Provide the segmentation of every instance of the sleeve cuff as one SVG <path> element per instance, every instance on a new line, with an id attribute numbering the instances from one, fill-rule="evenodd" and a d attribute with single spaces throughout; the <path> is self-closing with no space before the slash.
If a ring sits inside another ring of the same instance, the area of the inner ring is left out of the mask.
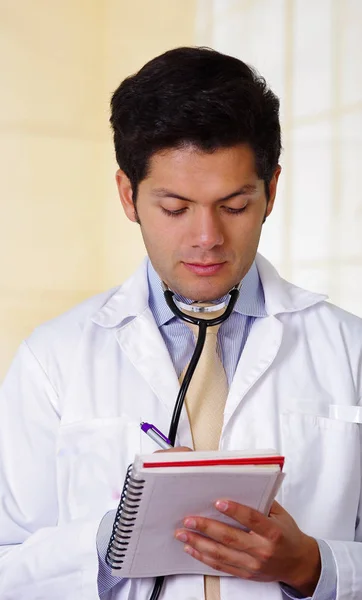
<path id="1" fill-rule="evenodd" d="M 110 567 L 106 563 L 105 559 L 107 550 L 113 527 L 114 520 L 116 516 L 116 510 L 111 510 L 103 518 L 99 526 L 96 543 L 98 556 L 98 577 L 97 581 L 98 585 L 98 593 L 100 598 L 118 584 L 122 580 L 112 575 Z"/>
<path id="2" fill-rule="evenodd" d="M 336 600 L 337 586 L 337 569 L 332 550 L 326 542 L 322 540 L 317 540 L 319 547 L 322 565 L 320 578 L 314 593 L 312 597 L 307 598 L 298 593 L 297 591 L 283 584 L 281 586 L 285 596 L 293 600 Z"/>

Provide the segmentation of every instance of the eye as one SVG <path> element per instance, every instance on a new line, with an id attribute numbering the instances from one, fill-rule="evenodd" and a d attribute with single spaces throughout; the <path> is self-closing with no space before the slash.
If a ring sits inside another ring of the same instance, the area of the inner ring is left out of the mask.
<path id="1" fill-rule="evenodd" d="M 240 214 L 246 210 L 247 206 L 246 204 L 244 207 L 238 208 L 234 208 L 226 206 L 223 207 L 224 210 L 229 214 L 236 215 Z"/>
<path id="2" fill-rule="evenodd" d="M 186 208 L 184 208 L 176 210 L 168 210 L 163 207 L 161 207 L 162 212 L 166 215 L 170 217 L 176 217 L 182 215 L 186 210 Z"/>

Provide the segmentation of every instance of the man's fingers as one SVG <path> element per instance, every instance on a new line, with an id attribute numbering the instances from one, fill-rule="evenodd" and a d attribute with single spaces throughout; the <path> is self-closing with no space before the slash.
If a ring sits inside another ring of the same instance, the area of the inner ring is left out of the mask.
<path id="1" fill-rule="evenodd" d="M 215 507 L 220 511 L 233 519 L 251 531 L 267 539 L 274 539 L 277 533 L 276 525 L 271 518 L 254 509 L 229 500 L 219 500 L 215 503 Z M 283 508 L 278 505 L 274 508 L 278 512 L 278 507 Z"/>
<path id="2" fill-rule="evenodd" d="M 183 530 L 179 530 L 175 532 L 176 539 L 185 543 L 184 550 L 194 558 L 212 567 L 216 570 L 245 579 L 256 580 L 261 581 L 266 579 L 262 572 L 263 561 L 245 552 L 239 551 L 216 541 L 193 532 Z"/>
<path id="3" fill-rule="evenodd" d="M 244 569 L 249 562 L 253 561 L 256 563 L 255 559 L 245 553 L 235 550 L 230 547 L 195 533 L 194 533 L 181 530 L 176 532 L 175 538 L 181 541 L 180 537 L 187 535 L 186 548 L 191 547 L 202 555 L 214 560 L 220 564 L 226 564 L 240 568 L 243 564 Z"/>
<path id="4" fill-rule="evenodd" d="M 188 531 L 183 531 L 184 535 L 187 535 L 187 539 L 182 539 L 176 536 L 180 541 L 184 541 L 190 543 L 190 540 L 193 539 L 193 532 L 199 532 L 203 536 L 201 541 L 205 540 L 208 542 L 210 539 L 221 544 L 226 547 L 234 549 L 238 551 L 244 551 L 248 552 L 257 542 L 247 533 L 233 526 L 222 523 L 219 521 L 201 517 L 193 517 L 184 519 L 183 525 L 188 528 Z"/>
<path id="5" fill-rule="evenodd" d="M 158 450 L 153 453 L 163 453 L 168 452 L 166 453 L 185 452 L 190 452 L 194 451 L 190 448 L 188 447 L 176 446 L 178 447 L 173 447 L 169 449 L 163 450 Z"/>
<path id="6" fill-rule="evenodd" d="M 248 580 L 256 579 L 253 577 L 251 572 L 239 567 L 236 567 L 232 565 L 224 564 L 219 563 L 217 560 L 207 555 L 204 555 L 190 546 L 185 546 L 184 550 L 194 558 L 218 571 L 222 573 L 226 573 L 234 576 Z"/>

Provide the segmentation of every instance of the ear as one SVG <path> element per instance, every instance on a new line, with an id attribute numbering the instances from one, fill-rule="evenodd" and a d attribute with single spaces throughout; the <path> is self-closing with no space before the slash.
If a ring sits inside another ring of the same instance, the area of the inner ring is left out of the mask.
<path id="1" fill-rule="evenodd" d="M 133 222 L 138 222 L 137 213 L 133 201 L 133 195 L 132 186 L 130 181 L 126 174 L 120 169 L 116 173 L 116 181 L 120 199 L 125 213 L 129 220 Z"/>
<path id="2" fill-rule="evenodd" d="M 277 186 L 279 177 L 282 169 L 280 165 L 278 165 L 269 184 L 269 199 L 266 210 L 265 217 L 266 218 L 270 215 L 273 209 L 277 190 Z"/>

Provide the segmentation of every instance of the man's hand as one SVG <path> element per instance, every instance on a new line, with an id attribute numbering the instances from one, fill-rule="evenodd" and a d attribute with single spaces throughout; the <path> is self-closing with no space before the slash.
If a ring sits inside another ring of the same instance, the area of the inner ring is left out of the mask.
<path id="1" fill-rule="evenodd" d="M 178 446 L 163 450 L 158 450 L 153 453 L 163 453 L 168 452 L 166 453 L 179 452 L 190 452 L 194 451 L 190 448 L 188 447 L 179 446 Z"/>
<path id="2" fill-rule="evenodd" d="M 303 533 L 289 514 L 277 502 L 273 503 L 269 516 L 250 508 L 228 500 L 219 500 L 214 504 L 218 510 L 246 527 L 250 531 L 244 531 L 217 521 L 201 517 L 191 516 L 184 519 L 184 529 L 178 529 L 175 533 L 175 538 L 186 544 L 184 550 L 196 559 L 220 571 L 248 580 L 268 582 L 274 581 L 284 583 L 306 596 L 312 596 L 320 578 L 321 566 L 319 548 L 315 539 Z"/>

